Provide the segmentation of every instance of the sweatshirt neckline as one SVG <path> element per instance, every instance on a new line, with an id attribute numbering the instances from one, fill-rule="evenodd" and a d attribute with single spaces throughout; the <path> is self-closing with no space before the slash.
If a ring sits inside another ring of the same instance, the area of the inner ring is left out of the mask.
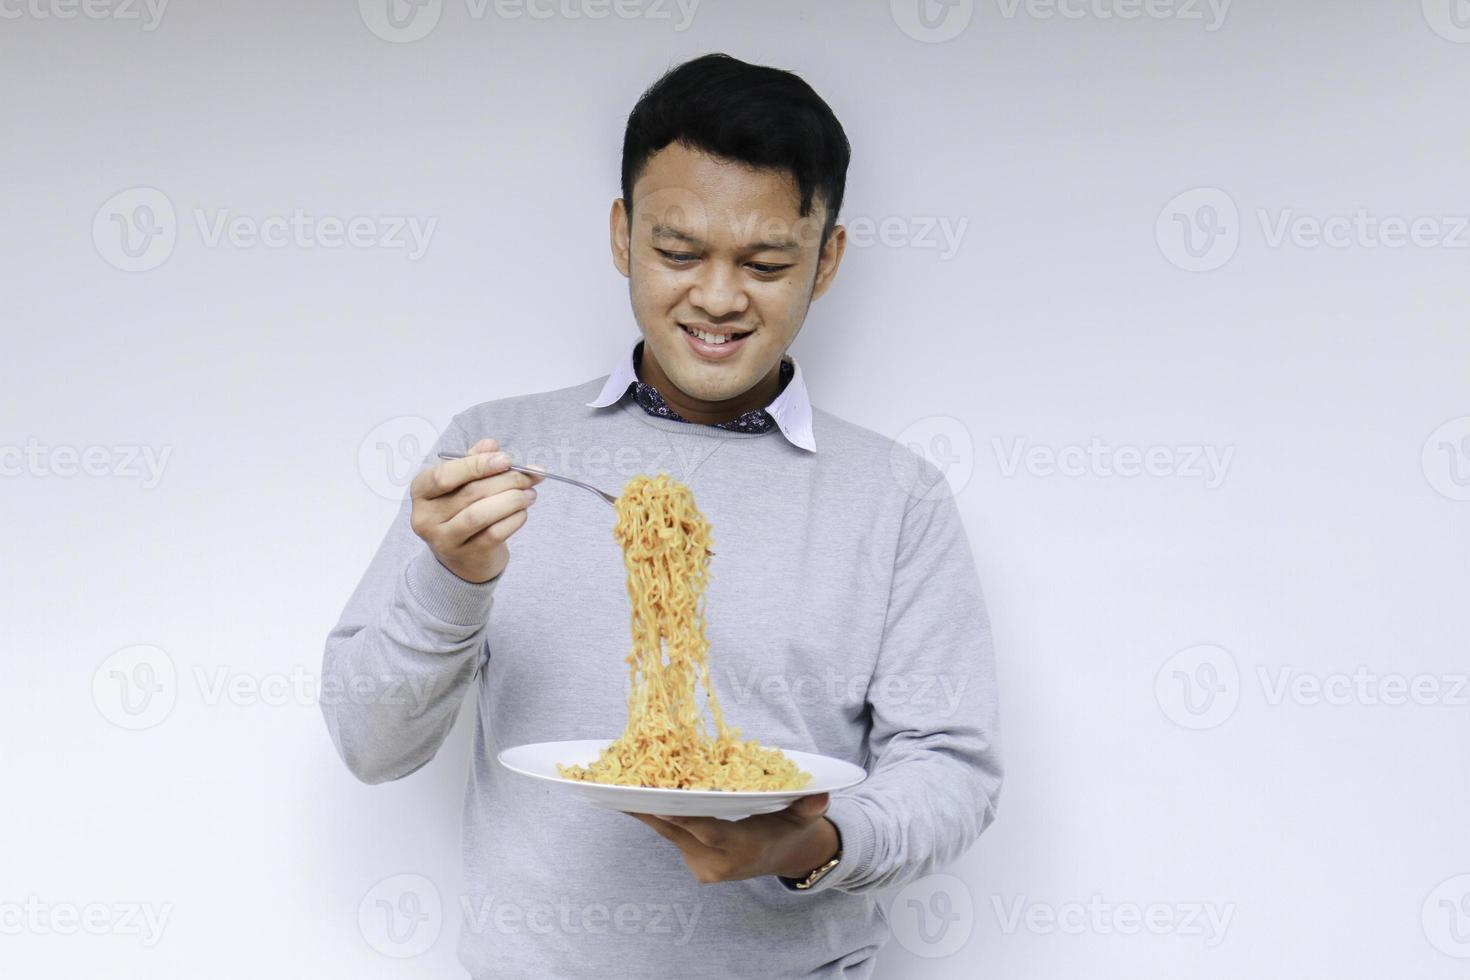
<path id="1" fill-rule="evenodd" d="M 681 420 L 669 419 L 651 415 L 631 401 L 623 401 L 618 404 L 623 411 L 649 426 L 669 432 L 679 432 L 698 437 L 734 440 L 753 440 L 773 435 L 781 436 L 779 428 L 773 428 L 765 432 L 751 433 Z"/>

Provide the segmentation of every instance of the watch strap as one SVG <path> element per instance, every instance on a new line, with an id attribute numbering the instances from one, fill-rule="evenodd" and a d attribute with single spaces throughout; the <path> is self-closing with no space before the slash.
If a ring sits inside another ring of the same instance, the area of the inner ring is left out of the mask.
<path id="1" fill-rule="evenodd" d="M 798 890 L 805 890 L 811 888 L 839 864 L 841 857 L 840 848 L 838 853 L 827 862 L 811 871 L 803 878 L 792 882 L 794 888 Z"/>

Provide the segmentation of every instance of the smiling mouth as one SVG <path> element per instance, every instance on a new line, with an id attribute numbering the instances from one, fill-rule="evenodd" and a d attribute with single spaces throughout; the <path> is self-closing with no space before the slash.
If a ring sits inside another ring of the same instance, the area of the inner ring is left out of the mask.
<path id="1" fill-rule="evenodd" d="M 733 331 L 727 330 L 715 332 L 680 323 L 680 327 L 683 331 L 712 346 L 719 346 L 733 340 L 738 340 L 750 335 L 753 331 Z"/>

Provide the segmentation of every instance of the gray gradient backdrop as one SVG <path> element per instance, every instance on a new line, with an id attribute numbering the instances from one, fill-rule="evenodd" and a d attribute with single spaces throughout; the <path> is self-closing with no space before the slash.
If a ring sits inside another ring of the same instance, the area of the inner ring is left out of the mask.
<path id="1" fill-rule="evenodd" d="M 454 977 L 459 824 L 471 712 L 430 767 L 396 785 L 358 786 L 333 754 L 313 694 L 323 638 L 390 520 L 411 462 L 451 415 L 475 401 L 574 384 L 602 374 L 636 330 L 605 236 L 625 113 L 664 66 L 712 49 L 800 71 L 833 105 L 855 146 L 844 219 L 857 240 L 795 346 L 818 405 L 917 446 L 947 468 L 975 547 L 996 628 L 1009 775 L 997 823 L 959 863 L 886 900 L 895 933 L 875 974 L 882 978 L 1458 978 L 1470 967 L 1470 699 L 1465 617 L 1470 555 L 1470 165 L 1470 3 L 1079 0 L 957 3 L 673 2 L 482 4 L 475 0 L 280 3 L 0 0 L 3 356 L 0 360 L 0 485 L 6 520 L 0 663 L 0 972 L 9 977 Z M 446 911 L 395 932 L 377 918 L 438 894 Z"/>

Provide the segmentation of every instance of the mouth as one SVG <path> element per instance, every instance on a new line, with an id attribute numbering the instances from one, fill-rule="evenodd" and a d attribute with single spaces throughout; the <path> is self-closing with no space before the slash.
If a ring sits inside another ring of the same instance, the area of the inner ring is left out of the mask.
<path id="1" fill-rule="evenodd" d="M 691 325 L 680 323 L 680 328 L 691 348 L 696 354 L 708 360 L 718 360 L 726 358 L 734 354 L 754 330 L 741 331 L 730 328 L 720 328 L 703 325 Z"/>

